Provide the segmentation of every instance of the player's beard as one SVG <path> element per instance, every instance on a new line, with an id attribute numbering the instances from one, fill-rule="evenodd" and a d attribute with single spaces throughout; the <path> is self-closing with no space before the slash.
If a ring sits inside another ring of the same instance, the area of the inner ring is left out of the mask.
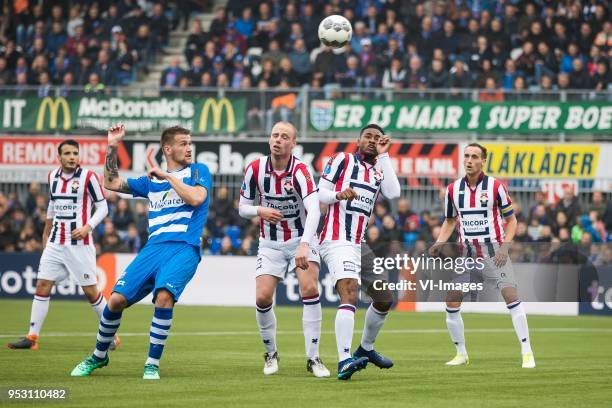
<path id="1" fill-rule="evenodd" d="M 186 153 L 181 156 L 180 156 L 176 153 L 171 156 L 173 161 L 178 165 L 182 167 L 185 167 L 191 164 L 193 159 L 191 155 L 188 156 L 187 153 Z"/>

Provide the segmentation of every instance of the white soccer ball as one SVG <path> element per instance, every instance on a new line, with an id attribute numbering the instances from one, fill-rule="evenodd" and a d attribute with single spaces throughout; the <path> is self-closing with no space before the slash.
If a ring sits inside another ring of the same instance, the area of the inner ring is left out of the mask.
<path id="1" fill-rule="evenodd" d="M 340 15 L 331 15 L 322 20 L 318 29 L 318 35 L 320 40 L 324 45 L 336 48 L 340 48 L 346 45 L 352 39 L 352 27 L 349 21 L 344 17 Z"/>

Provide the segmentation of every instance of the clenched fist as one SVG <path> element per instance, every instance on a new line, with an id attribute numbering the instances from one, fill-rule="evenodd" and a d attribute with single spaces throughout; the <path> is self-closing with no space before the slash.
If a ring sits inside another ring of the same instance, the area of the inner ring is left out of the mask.
<path id="1" fill-rule="evenodd" d="M 358 195 L 352 188 L 348 188 L 336 194 L 336 199 L 340 200 L 338 201 L 346 200 L 350 201 L 358 197 Z"/>

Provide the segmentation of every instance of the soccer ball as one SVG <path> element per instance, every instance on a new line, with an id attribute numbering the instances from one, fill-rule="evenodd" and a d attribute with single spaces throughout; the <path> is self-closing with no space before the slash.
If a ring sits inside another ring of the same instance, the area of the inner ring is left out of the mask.
<path id="1" fill-rule="evenodd" d="M 324 45 L 333 47 L 334 48 L 340 48 L 347 44 L 352 39 L 352 28 L 350 22 L 344 17 L 340 15 L 331 15 L 322 20 L 318 29 L 318 35 L 320 40 Z"/>

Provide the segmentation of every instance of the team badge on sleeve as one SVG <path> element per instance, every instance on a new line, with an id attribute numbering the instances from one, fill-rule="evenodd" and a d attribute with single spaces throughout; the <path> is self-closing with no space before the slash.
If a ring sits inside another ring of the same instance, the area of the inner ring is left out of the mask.
<path id="1" fill-rule="evenodd" d="M 330 158 L 327 163 L 323 173 L 325 174 L 323 175 L 329 175 L 331 173 L 331 169 L 333 161 L 333 158 Z"/>

